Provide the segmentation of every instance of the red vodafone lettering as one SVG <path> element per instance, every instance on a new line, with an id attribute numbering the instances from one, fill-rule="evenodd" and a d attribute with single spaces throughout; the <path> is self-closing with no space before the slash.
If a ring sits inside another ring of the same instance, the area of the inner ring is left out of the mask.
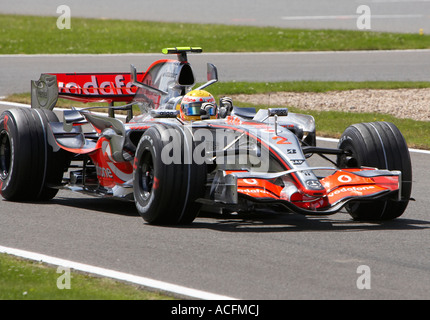
<path id="1" fill-rule="evenodd" d="M 106 74 L 102 73 L 96 74 L 89 74 L 78 73 L 74 74 L 56 74 L 59 93 L 82 95 L 131 95 L 135 94 L 137 88 L 133 84 L 131 80 L 130 74 L 119 74 L 113 73 Z"/>

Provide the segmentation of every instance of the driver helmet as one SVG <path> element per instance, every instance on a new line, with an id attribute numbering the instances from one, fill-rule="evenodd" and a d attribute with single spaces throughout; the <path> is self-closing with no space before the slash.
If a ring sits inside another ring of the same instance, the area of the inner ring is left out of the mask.
<path id="1" fill-rule="evenodd" d="M 185 95 L 182 99 L 180 107 L 180 115 L 183 120 L 200 120 L 202 115 L 212 119 L 216 119 L 216 103 L 214 97 L 208 92 L 204 90 L 192 90 Z M 203 111 L 201 110 L 203 106 Z"/>

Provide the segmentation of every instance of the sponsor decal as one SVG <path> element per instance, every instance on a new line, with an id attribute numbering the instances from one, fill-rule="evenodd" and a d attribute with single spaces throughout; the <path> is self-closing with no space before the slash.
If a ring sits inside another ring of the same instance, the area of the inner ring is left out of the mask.
<path id="1" fill-rule="evenodd" d="M 279 136 L 275 136 L 271 138 L 274 140 L 277 140 L 276 144 L 291 144 L 293 143 L 289 142 L 287 138 Z"/>
<path id="2" fill-rule="evenodd" d="M 346 175 L 341 175 L 338 177 L 338 181 L 342 183 L 348 183 L 352 181 L 352 178 L 350 176 Z"/>
<path id="3" fill-rule="evenodd" d="M 4 123 L 4 128 L 7 132 L 8 129 L 8 127 L 7 123 L 9 119 L 8 115 L 5 115 L 3 125 Z"/>
<path id="4" fill-rule="evenodd" d="M 264 189 L 254 188 L 238 188 L 238 192 L 244 193 L 255 197 L 267 197 L 276 198 L 272 193 Z"/>
<path id="5" fill-rule="evenodd" d="M 239 118 L 235 116 L 229 116 L 226 118 L 226 122 L 229 124 L 237 125 L 241 125 L 242 124 L 242 120 Z"/>
<path id="6" fill-rule="evenodd" d="M 293 165 L 300 165 L 304 163 L 305 161 L 306 160 L 292 159 L 291 161 Z"/>
<path id="7" fill-rule="evenodd" d="M 199 97 L 188 96 L 184 96 L 182 100 L 182 102 L 186 103 L 193 102 L 203 102 L 204 100 L 203 98 Z M 215 103 L 215 99 L 211 97 L 206 97 L 206 102 L 210 102 Z"/>
<path id="8" fill-rule="evenodd" d="M 129 74 L 56 74 L 57 78 L 59 93 L 62 94 L 93 95 L 131 95 L 135 94 L 137 88 L 133 85 Z"/>
<path id="9" fill-rule="evenodd" d="M 98 163 L 94 162 L 96 168 L 97 176 L 104 178 L 106 178 L 113 179 L 113 175 L 111 170 L 109 168 L 105 168 L 98 165 Z"/>
<path id="10" fill-rule="evenodd" d="M 361 185 L 355 185 L 343 186 L 335 189 L 328 193 L 328 198 L 330 203 L 335 203 L 340 200 L 349 197 L 355 197 L 370 196 L 389 189 L 385 187 L 380 186 L 373 184 L 363 184 Z"/>
<path id="11" fill-rule="evenodd" d="M 343 193 L 362 194 L 367 192 L 365 191 L 371 191 L 376 190 L 376 186 L 369 185 L 371 186 L 360 186 L 362 187 L 355 186 L 345 187 L 339 188 L 333 191 L 328 194 L 328 197 L 332 197 L 339 194 Z"/>
<path id="12" fill-rule="evenodd" d="M 242 181 L 246 183 L 251 185 L 255 185 L 259 183 L 258 182 L 256 179 L 243 179 Z"/>
<path id="13" fill-rule="evenodd" d="M 306 182 L 306 186 L 310 189 L 314 190 L 318 190 L 323 188 L 321 184 L 318 180 L 307 180 Z"/>

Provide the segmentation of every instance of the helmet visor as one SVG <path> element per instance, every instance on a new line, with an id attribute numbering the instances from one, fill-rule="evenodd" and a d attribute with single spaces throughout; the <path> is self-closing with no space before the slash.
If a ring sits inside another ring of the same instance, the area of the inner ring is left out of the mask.
<path id="1" fill-rule="evenodd" d="M 186 115 L 191 116 L 199 116 L 200 114 L 201 107 L 203 103 L 201 102 L 194 102 L 192 103 L 188 103 L 186 106 L 185 111 Z M 211 108 L 210 110 L 210 114 L 211 116 L 215 115 L 215 108 Z"/>

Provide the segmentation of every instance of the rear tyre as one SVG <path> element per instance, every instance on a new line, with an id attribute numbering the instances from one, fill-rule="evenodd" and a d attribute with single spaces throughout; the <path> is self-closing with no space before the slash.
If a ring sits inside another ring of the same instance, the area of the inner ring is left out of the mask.
<path id="1" fill-rule="evenodd" d="M 410 198 L 412 185 L 412 167 L 408 148 L 404 138 L 400 131 L 394 124 L 387 122 L 374 122 L 370 123 L 365 123 L 355 124 L 347 128 L 341 137 L 338 148 L 348 151 L 350 155 L 348 156 L 343 155 L 338 157 L 338 166 L 341 168 L 358 168 L 362 166 L 373 167 L 381 169 L 395 170 L 402 171 L 401 197 L 401 201 L 397 201 L 392 199 L 369 202 L 352 202 L 346 206 L 347 211 L 356 220 L 388 220 L 396 218 L 402 215 L 406 209 Z"/>
<path id="2" fill-rule="evenodd" d="M 147 130 L 141 138 L 136 151 L 133 188 L 136 206 L 139 213 L 147 223 L 163 225 L 174 224 L 190 224 L 198 214 L 201 206 L 196 200 L 204 195 L 206 179 L 206 165 L 198 165 L 192 161 L 185 161 L 186 153 L 193 150 L 191 139 L 187 139 L 184 128 L 161 125 L 155 125 Z M 179 153 L 170 158 L 168 150 Z M 175 161 L 169 164 L 169 159 Z"/>
<path id="3" fill-rule="evenodd" d="M 67 169 L 70 162 L 70 153 L 58 147 L 56 152 L 47 140 L 47 169 L 46 173 L 44 186 L 38 200 L 43 201 L 49 200 L 55 197 L 58 192 L 61 185 L 63 179 L 64 173 Z M 49 123 L 55 122 L 59 122 L 58 118 L 54 112 L 50 110 L 40 109 L 34 109 L 40 114 L 45 130 L 45 134 L 49 137 L 54 135 L 49 132 L 50 130 Z"/>
<path id="4" fill-rule="evenodd" d="M 30 109 L 19 108 L 7 110 L 0 117 L 0 170 L 1 192 L 2 196 L 7 200 L 14 201 L 27 201 L 48 200 L 55 196 L 57 190 L 50 187 L 53 183 L 58 184 L 61 182 L 64 166 L 64 162 L 59 163 L 60 152 L 54 152 L 48 141 L 48 123 L 52 121 L 58 120 L 52 111 L 39 109 Z M 63 154 L 60 159 L 64 158 Z"/>

